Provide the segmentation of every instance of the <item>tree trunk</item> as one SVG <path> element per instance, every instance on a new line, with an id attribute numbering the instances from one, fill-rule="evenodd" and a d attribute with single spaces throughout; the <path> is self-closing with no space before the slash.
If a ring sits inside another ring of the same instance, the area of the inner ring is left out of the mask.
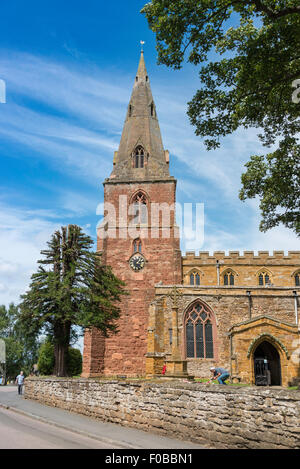
<path id="1" fill-rule="evenodd" d="M 66 358 L 68 349 L 68 345 L 59 343 L 57 343 L 54 348 L 55 354 L 55 375 L 58 377 L 63 377 L 67 375 L 66 362 Z"/>
<path id="2" fill-rule="evenodd" d="M 66 360 L 69 344 L 70 338 L 71 324 L 68 322 L 63 324 L 57 324 L 54 328 L 54 336 L 55 342 L 54 346 L 55 360 L 55 375 L 58 377 L 62 377 L 67 376 Z"/>

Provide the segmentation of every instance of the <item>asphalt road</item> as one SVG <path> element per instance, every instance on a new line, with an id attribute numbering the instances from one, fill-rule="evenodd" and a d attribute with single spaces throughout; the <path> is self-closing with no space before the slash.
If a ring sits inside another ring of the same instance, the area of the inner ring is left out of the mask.
<path id="1" fill-rule="evenodd" d="M 116 448 L 116 445 L 111 445 L 59 428 L 16 413 L 10 410 L 0 409 L 0 449 L 109 449 Z"/>

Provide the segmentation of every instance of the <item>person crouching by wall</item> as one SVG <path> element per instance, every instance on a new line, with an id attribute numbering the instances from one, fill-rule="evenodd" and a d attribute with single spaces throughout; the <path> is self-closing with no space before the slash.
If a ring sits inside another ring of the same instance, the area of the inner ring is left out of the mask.
<path id="1" fill-rule="evenodd" d="M 212 374 L 212 376 L 207 383 L 208 384 L 210 384 L 212 380 L 216 380 L 220 383 L 218 384 L 226 385 L 225 381 L 230 377 L 230 376 L 229 372 L 225 369 L 220 367 L 211 367 L 210 370 Z"/>

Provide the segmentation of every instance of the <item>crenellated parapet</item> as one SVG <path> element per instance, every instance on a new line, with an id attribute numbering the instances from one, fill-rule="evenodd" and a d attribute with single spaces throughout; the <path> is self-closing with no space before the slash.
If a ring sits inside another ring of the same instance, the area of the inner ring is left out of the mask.
<path id="1" fill-rule="evenodd" d="M 224 251 L 216 251 L 212 254 L 206 251 L 199 252 L 199 254 L 188 251 L 182 258 L 183 283 L 196 286 L 201 285 L 247 286 L 271 286 L 288 287 L 299 286 L 300 278 L 300 251 L 289 251 L 287 254 L 283 251 L 274 251 L 272 254 L 267 251 L 258 251 L 257 255 L 254 251 L 229 251 L 228 254 Z"/>
<path id="2" fill-rule="evenodd" d="M 200 251 L 197 255 L 195 251 L 187 251 L 185 255 L 182 256 L 183 263 L 187 263 L 194 262 L 198 264 L 199 262 L 208 263 L 224 262 L 228 263 L 233 262 L 231 263 L 239 262 L 237 263 L 251 262 L 255 263 L 261 261 L 268 263 L 276 263 L 280 262 L 289 264 L 294 263 L 300 264 L 300 251 L 288 251 L 287 255 L 284 251 L 274 251 L 271 253 L 268 251 L 259 251 L 256 255 L 254 251 L 245 251 L 241 252 L 237 251 L 230 251 L 227 255 L 225 251 L 216 251 L 211 254 L 207 251 Z"/>

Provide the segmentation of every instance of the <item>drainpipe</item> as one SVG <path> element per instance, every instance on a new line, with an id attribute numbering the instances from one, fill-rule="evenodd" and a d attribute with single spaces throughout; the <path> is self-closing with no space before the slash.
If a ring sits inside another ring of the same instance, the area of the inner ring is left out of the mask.
<path id="1" fill-rule="evenodd" d="M 232 368 L 233 352 L 233 348 L 232 333 L 230 333 L 230 381 L 232 384 Z"/>
<path id="2" fill-rule="evenodd" d="M 298 302 L 297 291 L 293 291 L 294 296 L 295 312 L 295 320 L 297 327 L 298 325 Z"/>
<path id="3" fill-rule="evenodd" d="M 217 285 L 220 286 L 220 267 L 219 260 L 216 261 L 217 275 Z"/>
<path id="4" fill-rule="evenodd" d="M 247 291 L 246 294 L 247 292 L 249 307 L 249 319 L 251 319 L 252 315 L 252 304 L 251 291 Z"/>

